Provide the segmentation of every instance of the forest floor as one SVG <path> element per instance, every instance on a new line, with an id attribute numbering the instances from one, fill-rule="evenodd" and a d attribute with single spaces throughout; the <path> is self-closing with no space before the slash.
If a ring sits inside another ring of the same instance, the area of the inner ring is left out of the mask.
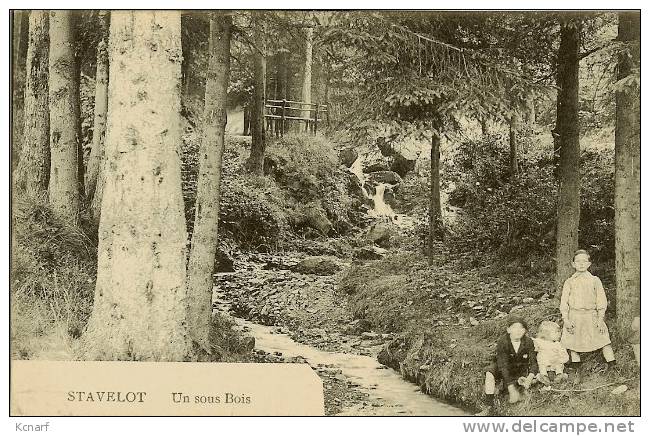
<path id="1" fill-rule="evenodd" d="M 428 266 L 423 254 L 404 250 L 397 246 L 384 259 L 362 262 L 345 258 L 336 259 L 342 269 L 335 274 L 323 276 L 296 272 L 294 266 L 307 255 L 298 253 L 248 255 L 234 262 L 236 273 L 218 276 L 216 284 L 221 301 L 229 301 L 231 314 L 264 325 L 276 326 L 276 333 L 289 335 L 294 341 L 327 351 L 374 356 L 378 356 L 379 362 L 396 370 L 406 379 L 418 385 L 421 391 L 469 411 L 479 411 L 483 406 L 482 382 L 485 367 L 490 361 L 496 340 L 505 330 L 505 316 L 512 312 L 524 317 L 531 326 L 531 335 L 535 335 L 536 327 L 544 319 L 559 320 L 557 304 L 548 294 L 553 285 L 551 275 L 543 272 L 531 274 L 529 265 L 497 265 L 468 256 L 442 251 L 436 255 L 432 266 Z M 537 385 L 527 392 L 520 403 L 509 406 L 503 394 L 499 397 L 498 412 L 504 415 L 619 415 L 632 416 L 640 414 L 640 395 L 637 369 L 630 347 L 612 331 L 613 343 L 619 362 L 617 370 L 606 374 L 599 355 L 587 355 L 581 373 L 583 383 L 573 384 L 576 377 L 573 372 L 569 381 L 546 388 Z M 340 376 L 334 380 L 324 377 L 329 414 L 339 413 L 360 400 L 365 407 L 361 414 L 373 414 L 373 408 L 386 407 Z M 620 395 L 611 391 L 624 384 L 628 389 Z M 604 269 L 600 272 L 606 285 L 612 281 Z"/>
<path id="2" fill-rule="evenodd" d="M 393 230 L 387 253 L 379 260 L 353 260 L 351 249 L 358 246 L 366 229 L 358 229 L 346 237 L 291 240 L 292 251 L 271 253 L 236 252 L 233 258 L 235 272 L 216 275 L 217 308 L 228 305 L 230 315 L 272 328 L 271 333 L 321 351 L 373 359 L 368 370 L 389 372 L 391 367 L 412 384 L 404 383 L 405 390 L 417 390 L 473 413 L 483 407 L 482 383 L 485 367 L 491 358 L 497 338 L 505 332 L 505 318 L 511 311 L 527 319 L 533 336 L 542 319 L 559 320 L 557 304 L 552 298 L 552 272 L 541 261 L 504 263 L 494 257 L 452 252 L 440 243 L 430 266 L 415 232 L 398 227 Z M 79 359 L 79 339 L 92 309 L 96 263 L 96 227 L 86 222 L 75 229 L 58 221 L 44 204 L 14 201 L 11 270 L 11 354 L 15 359 Z M 611 328 L 611 333 L 620 368 L 612 373 L 603 373 L 599 355 L 586 356 L 582 384 L 565 383 L 548 390 L 534 386 L 519 404 L 510 406 L 501 394 L 497 412 L 504 415 L 617 415 L 638 416 L 641 410 L 638 371 L 630 346 Z M 405 414 L 408 409 L 377 394 L 378 386 L 360 384 L 334 364 L 309 362 L 323 380 L 326 414 Z M 224 361 L 305 362 L 304 356 L 257 350 L 251 353 L 246 330 L 231 319 L 218 319 Z M 298 270 L 300 260 L 323 253 L 338 267 L 328 276 Z M 602 278 L 607 292 L 613 289 L 612 266 L 602 265 L 592 272 Z M 629 390 L 617 395 L 613 390 L 624 384 Z M 436 413 L 446 414 L 443 406 Z"/>

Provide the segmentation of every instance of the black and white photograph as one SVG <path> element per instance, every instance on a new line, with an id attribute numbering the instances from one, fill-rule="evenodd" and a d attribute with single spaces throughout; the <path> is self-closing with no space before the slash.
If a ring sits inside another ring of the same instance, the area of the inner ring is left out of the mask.
<path id="1" fill-rule="evenodd" d="M 9 333 L 12 416 L 55 415 L 211 415 L 441 416 L 475 421 L 481 417 L 641 417 L 641 10 L 529 10 L 269 9 L 264 9 L 203 10 L 143 9 L 9 9 L 10 52 Z M 229 389 L 170 388 L 163 413 L 156 393 L 136 385 L 155 375 L 158 388 L 203 372 L 216 384 L 220 368 L 241 369 L 241 376 L 228 376 Z M 97 369 L 97 386 L 70 381 L 85 363 Z M 286 403 L 265 404 L 275 383 L 287 386 Z M 61 400 L 61 406 L 28 400 L 41 390 Z M 109 384 L 122 373 L 135 380 L 126 391 Z M 35 368 L 52 361 L 51 376 Z M 153 361 L 170 374 L 148 371 Z"/>

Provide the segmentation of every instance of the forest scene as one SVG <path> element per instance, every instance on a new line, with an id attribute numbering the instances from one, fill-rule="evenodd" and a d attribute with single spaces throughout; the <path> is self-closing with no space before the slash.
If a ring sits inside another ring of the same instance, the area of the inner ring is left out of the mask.
<path id="1" fill-rule="evenodd" d="M 12 22 L 10 357 L 15 360 L 308 363 L 322 380 L 326 415 L 640 416 L 640 134 L 640 11 L 500 11 L 100 10 L 13 10 Z"/>

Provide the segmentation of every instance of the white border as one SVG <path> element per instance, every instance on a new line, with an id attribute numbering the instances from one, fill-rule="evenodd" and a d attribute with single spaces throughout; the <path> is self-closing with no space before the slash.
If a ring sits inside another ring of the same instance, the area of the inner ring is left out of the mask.
<path id="1" fill-rule="evenodd" d="M 350 434 L 364 435 L 388 434 L 392 435 L 417 434 L 446 435 L 463 434 L 461 423 L 464 418 L 427 418 L 387 417 L 375 418 L 357 417 L 329 418 L 42 418 L 7 418 L 7 431 L 15 432 L 15 422 L 36 423 L 51 422 L 54 428 L 48 434 L 75 435 L 155 434 L 190 434 L 239 436 L 252 434 L 263 435 L 277 434 L 290 435 Z M 15 1 L 8 1 L 7 8 L 28 9 L 37 8 L 82 8 L 90 6 L 97 9 L 140 8 L 158 8 L 199 9 L 220 8 L 245 9 L 249 8 L 328 9 L 355 9 L 394 8 L 396 2 L 334 0 L 314 2 L 280 0 L 272 2 L 241 0 L 234 2 L 217 2 L 204 0 L 151 2 L 115 0 L 110 2 L 102 1 L 91 3 L 76 1 Z M 0 218 L 2 245 L 1 282 L 3 286 L 8 286 L 9 248 L 8 232 L 9 226 L 8 216 L 9 192 L 8 178 L 9 170 L 9 151 L 8 136 L 9 129 L 8 48 L 8 9 L 0 20 L 1 54 L 0 82 L 5 100 L 1 108 L 2 129 L 4 146 L 0 155 L 3 171 L 0 184 L 3 208 Z M 599 9 L 639 9 L 643 4 L 639 1 L 563 1 L 529 2 L 499 0 L 488 2 L 457 0 L 452 2 L 408 1 L 397 2 L 400 8 L 417 9 L 444 8 L 452 5 L 454 9 L 527 9 L 531 8 L 556 9 L 580 8 Z M 549 421 L 613 422 L 635 422 L 635 433 L 648 433 L 650 425 L 638 418 L 550 418 Z M 8 351 L 8 323 L 6 319 L 2 324 L 0 335 L 3 353 Z M 0 397 L 0 414 L 8 411 L 8 386 Z M 7 355 L 3 354 L 1 366 L 3 387 L 7 382 Z M 8 288 L 0 300 L 0 314 L 7 314 Z M 647 59 L 648 51 L 646 32 L 642 32 L 642 59 Z M 643 193 L 648 192 L 649 176 L 642 178 Z M 642 257 L 642 271 L 650 265 L 647 257 Z M 642 407 L 642 415 L 647 417 L 649 400 Z M 642 150 L 647 150 L 648 133 L 643 138 Z M 650 303 L 650 295 L 644 299 L 642 312 Z M 642 125 L 647 125 L 647 111 L 642 113 Z M 499 418 L 506 422 L 515 422 L 521 418 Z M 647 87 L 642 89 L 642 101 L 647 98 Z M 646 152 L 642 154 L 642 164 L 650 152 Z M 650 214 L 642 214 L 644 224 Z M 642 23 L 648 14 L 642 11 Z M 642 67 L 642 79 L 647 75 Z M 642 195 L 642 209 L 646 203 Z M 495 419 L 481 419 L 482 423 Z M 644 386 L 649 384 L 647 375 Z M 544 418 L 536 418 L 540 423 Z M 648 239 L 643 235 L 642 242 Z M 530 422 L 533 418 L 523 419 Z"/>

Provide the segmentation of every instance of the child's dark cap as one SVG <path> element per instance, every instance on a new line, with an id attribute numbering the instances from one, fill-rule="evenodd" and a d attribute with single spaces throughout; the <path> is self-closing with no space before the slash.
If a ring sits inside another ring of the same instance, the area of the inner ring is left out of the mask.
<path id="1" fill-rule="evenodd" d="M 509 327 L 517 323 L 521 324 L 526 331 L 528 331 L 528 325 L 526 321 L 522 318 L 518 316 L 510 316 L 507 320 L 507 327 Z"/>

